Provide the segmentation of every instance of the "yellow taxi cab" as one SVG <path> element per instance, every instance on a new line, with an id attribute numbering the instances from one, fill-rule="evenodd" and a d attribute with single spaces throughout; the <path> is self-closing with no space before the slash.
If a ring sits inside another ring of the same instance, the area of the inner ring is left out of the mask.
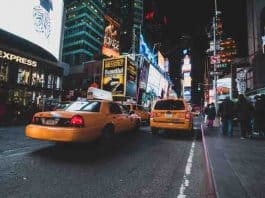
<path id="1" fill-rule="evenodd" d="M 176 98 L 171 98 L 173 99 L 167 98 L 169 99 L 165 99 L 157 100 L 154 105 L 151 114 L 150 122 L 151 130 L 152 134 L 157 134 L 160 128 L 161 129 L 172 129 L 182 131 L 193 132 L 193 122 L 192 115 L 189 109 L 189 107 L 187 103 L 184 99 Z"/>
<path id="2" fill-rule="evenodd" d="M 130 130 L 137 130 L 140 126 L 140 117 L 127 111 L 122 105 L 109 100 L 92 99 L 92 100 L 72 102 L 64 111 L 60 111 L 38 112 L 33 116 L 32 123 L 26 126 L 25 133 L 27 137 L 42 140 L 64 142 L 82 142 L 94 140 L 102 136 L 109 137 L 115 134 Z"/>
<path id="3" fill-rule="evenodd" d="M 140 117 L 141 117 L 141 121 L 143 121 L 147 123 L 149 123 L 150 119 L 150 114 L 143 106 L 136 104 L 128 103 L 124 104 L 133 112 Z"/>

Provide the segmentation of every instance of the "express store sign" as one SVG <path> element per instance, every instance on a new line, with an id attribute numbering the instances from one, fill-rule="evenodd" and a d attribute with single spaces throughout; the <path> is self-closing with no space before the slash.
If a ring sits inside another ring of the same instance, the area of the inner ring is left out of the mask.
<path id="1" fill-rule="evenodd" d="M 37 61 L 32 60 L 27 58 L 16 55 L 2 50 L 0 50 L 0 58 L 2 59 L 11 61 L 19 63 L 30 66 L 35 67 L 37 67 Z"/>

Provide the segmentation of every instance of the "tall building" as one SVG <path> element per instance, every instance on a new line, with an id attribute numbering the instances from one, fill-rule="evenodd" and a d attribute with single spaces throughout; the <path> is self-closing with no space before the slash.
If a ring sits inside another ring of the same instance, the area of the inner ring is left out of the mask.
<path id="1" fill-rule="evenodd" d="M 129 53 L 133 52 L 137 53 L 139 52 L 140 40 L 141 29 L 143 24 L 143 0 L 132 0 L 134 1 L 128 0 L 121 0 L 121 6 L 122 4 L 121 11 L 121 20 L 122 18 L 121 35 L 120 39 L 121 47 L 121 52 L 125 52 Z M 127 39 L 130 38 L 132 39 Z"/>
<path id="2" fill-rule="evenodd" d="M 264 76 L 265 70 L 264 63 L 265 65 L 265 0 L 247 0 L 247 10 L 248 44 L 248 58 L 251 68 L 247 72 L 245 77 L 247 82 L 247 89 L 246 94 L 250 96 L 258 94 L 265 93 L 265 80 Z M 248 75 L 254 76 L 252 82 L 248 83 Z"/>
<path id="3" fill-rule="evenodd" d="M 134 52 L 137 53 L 139 52 L 140 40 L 140 34 L 143 23 L 143 0 L 108 0 L 106 3 L 106 14 L 113 18 L 115 20 L 119 23 L 120 23 L 120 53 L 130 53 Z"/>
<path id="4" fill-rule="evenodd" d="M 104 29 L 104 9 L 105 5 L 103 0 L 75 0 L 71 1 L 66 1 L 66 18 L 64 39 L 63 54 L 63 61 L 73 66 L 80 65 L 85 62 L 94 59 L 92 58 L 101 53 L 101 49 L 102 45 Z"/>
<path id="5" fill-rule="evenodd" d="M 27 115 L 31 115 L 27 113 L 34 103 L 34 108 L 39 111 L 46 109 L 49 101 L 60 100 L 62 85 L 63 71 L 61 60 L 61 38 L 63 22 L 64 3 L 63 0 L 51 1 L 47 0 L 37 1 L 25 1 L 7 0 L 1 2 L 0 11 L 0 18 L 5 20 L 0 20 L 0 102 L 7 104 L 6 118 L 13 118 L 20 118 L 17 120 L 21 120 Z"/>

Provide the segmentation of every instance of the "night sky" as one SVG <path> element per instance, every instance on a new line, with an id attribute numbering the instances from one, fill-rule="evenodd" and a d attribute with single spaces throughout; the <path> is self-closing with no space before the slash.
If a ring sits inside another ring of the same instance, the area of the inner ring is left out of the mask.
<path id="1" fill-rule="evenodd" d="M 194 103 L 198 103 L 199 98 L 202 97 L 203 93 L 196 92 L 197 87 L 197 83 L 201 83 L 203 80 L 204 67 L 203 62 L 203 55 L 208 47 L 208 43 L 209 41 L 205 32 L 210 31 L 212 19 L 214 12 L 214 0 L 145 0 L 145 12 L 153 10 L 161 17 L 166 16 L 167 20 L 167 24 L 161 28 L 162 34 L 160 41 L 164 44 L 164 48 L 162 48 L 169 58 L 171 67 L 170 71 L 172 79 L 179 79 L 180 66 L 181 64 L 179 59 L 181 58 L 180 51 L 179 49 L 183 47 L 180 42 L 181 35 L 190 35 L 192 42 L 188 44 L 192 50 L 193 66 L 192 70 L 193 84 L 193 95 L 195 100 Z M 222 17 L 224 38 L 229 37 L 233 38 L 236 42 L 238 47 L 238 57 L 242 57 L 247 56 L 247 39 L 246 6 L 245 0 L 217 0 L 218 10 L 222 12 Z M 180 88 L 177 82 L 176 89 Z"/>

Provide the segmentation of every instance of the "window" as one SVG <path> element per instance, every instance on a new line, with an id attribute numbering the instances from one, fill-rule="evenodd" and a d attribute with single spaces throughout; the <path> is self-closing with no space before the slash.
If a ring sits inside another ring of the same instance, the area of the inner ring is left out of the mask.
<path id="1" fill-rule="evenodd" d="M 120 108 L 118 104 L 112 103 L 110 103 L 109 106 L 109 112 L 112 114 L 122 114 L 121 108 Z"/>
<path id="2" fill-rule="evenodd" d="M 18 74 L 17 83 L 20 84 L 28 85 L 29 84 L 30 76 L 30 72 L 29 68 L 25 67 L 21 67 L 20 69 L 19 67 Z"/>
<path id="3" fill-rule="evenodd" d="M 129 105 L 120 105 L 121 108 L 123 113 L 125 114 L 129 114 L 130 110 L 131 109 L 127 106 Z"/>
<path id="4" fill-rule="evenodd" d="M 101 103 L 102 102 L 94 101 L 86 102 L 78 101 L 73 103 L 64 110 L 67 111 L 81 111 L 94 112 L 98 112 L 100 111 Z"/>
<path id="5" fill-rule="evenodd" d="M 2 81 L 7 82 L 8 80 L 8 66 L 6 62 L 4 60 L 0 66 L 0 81 Z"/>
<path id="6" fill-rule="evenodd" d="M 155 105 L 154 109 L 157 110 L 185 110 L 185 107 L 183 101 L 173 100 L 165 100 L 163 101 L 158 101 Z"/>

